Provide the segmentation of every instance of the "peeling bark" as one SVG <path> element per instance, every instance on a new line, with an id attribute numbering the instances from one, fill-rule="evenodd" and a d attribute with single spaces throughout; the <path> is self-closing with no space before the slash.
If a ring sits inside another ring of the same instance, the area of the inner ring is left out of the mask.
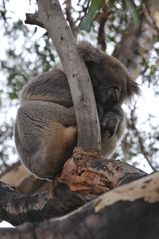
<path id="1" fill-rule="evenodd" d="M 83 197 L 87 199 L 94 198 L 103 193 L 113 189 L 121 185 L 129 182 L 146 175 L 146 173 L 123 162 L 116 160 L 109 160 L 105 159 L 95 152 L 87 152 L 80 148 L 76 148 L 74 152 L 73 157 L 66 161 L 61 174 L 57 181 L 67 184 L 72 191 L 77 192 Z"/>
<path id="2" fill-rule="evenodd" d="M 24 222 L 39 222 L 51 218 L 64 215 L 76 209 L 92 199 L 97 197 L 101 194 L 117 187 L 122 184 L 127 183 L 141 177 L 145 176 L 146 174 L 140 170 L 119 161 L 113 160 L 107 160 L 101 159 L 97 153 L 89 153 L 77 148 L 73 157 L 67 161 L 61 174 L 54 183 L 48 181 L 48 191 L 26 195 L 20 193 L 14 189 L 1 182 L 0 183 L 0 213 L 1 219 L 9 222 L 14 225 L 18 225 Z M 42 183 L 46 183 L 43 179 Z"/>

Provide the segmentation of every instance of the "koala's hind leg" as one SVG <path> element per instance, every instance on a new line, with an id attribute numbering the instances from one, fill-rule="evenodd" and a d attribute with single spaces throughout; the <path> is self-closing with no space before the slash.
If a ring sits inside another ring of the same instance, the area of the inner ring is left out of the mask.
<path id="1" fill-rule="evenodd" d="M 47 178 L 53 177 L 59 173 L 63 165 L 67 158 L 71 156 L 74 147 L 76 143 L 77 133 L 75 118 L 73 108 L 66 108 L 60 105 L 53 103 L 38 101 L 31 101 L 24 104 L 19 108 L 16 121 L 15 134 L 15 138 L 17 149 L 24 164 L 32 173 L 41 178 L 49 177 Z"/>

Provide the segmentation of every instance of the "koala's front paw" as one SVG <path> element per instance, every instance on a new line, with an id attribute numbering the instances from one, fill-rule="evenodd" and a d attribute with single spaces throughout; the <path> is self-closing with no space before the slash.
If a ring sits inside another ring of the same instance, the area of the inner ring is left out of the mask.
<path id="1" fill-rule="evenodd" d="M 108 113 L 104 114 L 101 120 L 100 125 L 101 123 L 101 128 L 104 133 L 107 137 L 111 137 L 112 136 L 116 133 L 119 123 L 120 120 L 117 114 L 113 112 L 106 112 Z"/>

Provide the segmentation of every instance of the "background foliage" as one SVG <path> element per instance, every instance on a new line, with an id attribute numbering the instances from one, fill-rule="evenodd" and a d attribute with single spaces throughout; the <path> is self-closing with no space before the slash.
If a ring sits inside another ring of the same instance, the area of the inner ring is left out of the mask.
<path id="1" fill-rule="evenodd" d="M 42 29 L 32 26 L 25 25 L 19 13 L 15 8 L 14 1 L 8 0 L 0 0 L 0 9 L 1 19 L 0 23 L 1 33 L 1 58 L 0 67 L 1 71 L 0 76 L 0 102 L 1 106 L 0 133 L 0 160 L 1 172 L 5 170 L 8 166 L 18 159 L 13 140 L 13 130 L 15 119 L 16 110 L 19 104 L 18 94 L 24 84 L 34 75 L 47 70 L 58 61 L 56 52 L 52 45 L 46 32 Z M 130 106 L 125 108 L 128 120 L 128 125 L 125 136 L 115 155 L 117 157 L 134 164 L 150 172 L 158 169 L 159 165 L 157 162 L 159 143 L 159 128 L 157 120 L 159 116 L 157 106 L 159 91 L 159 69 L 158 71 L 159 61 L 158 57 L 159 49 L 159 34 L 156 34 L 153 47 L 151 51 L 147 53 L 148 60 L 143 58 L 141 64 L 141 72 L 137 80 L 141 84 L 142 96 L 134 101 Z M 88 39 L 96 45 L 99 44 L 101 48 L 114 55 L 114 51 L 121 41 L 123 32 L 129 27 L 130 22 L 136 27 L 140 27 L 141 13 L 146 6 L 146 1 L 128 1 L 124 0 L 120 1 L 112 0 L 107 1 L 99 0 L 91 0 L 93 1 L 83 0 L 73 1 L 71 6 L 71 0 L 66 0 L 62 5 L 63 10 L 74 34 L 79 39 Z M 37 10 L 34 1 L 22 0 L 21 4 L 27 4 L 27 8 L 24 13 L 28 10 Z M 147 113 L 145 109 L 150 103 L 150 109 Z"/>

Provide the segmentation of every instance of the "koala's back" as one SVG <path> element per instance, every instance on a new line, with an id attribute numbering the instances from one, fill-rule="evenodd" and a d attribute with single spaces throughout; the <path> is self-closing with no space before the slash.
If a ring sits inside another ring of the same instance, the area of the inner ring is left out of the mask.
<path id="1" fill-rule="evenodd" d="M 60 69 L 56 67 L 54 67 L 49 71 L 42 74 L 36 77 L 31 80 L 26 84 L 21 92 L 21 103 L 34 100 L 40 100 L 44 101 L 57 103 L 67 107 L 73 106 L 72 99 L 68 83 L 65 73 Z"/>

